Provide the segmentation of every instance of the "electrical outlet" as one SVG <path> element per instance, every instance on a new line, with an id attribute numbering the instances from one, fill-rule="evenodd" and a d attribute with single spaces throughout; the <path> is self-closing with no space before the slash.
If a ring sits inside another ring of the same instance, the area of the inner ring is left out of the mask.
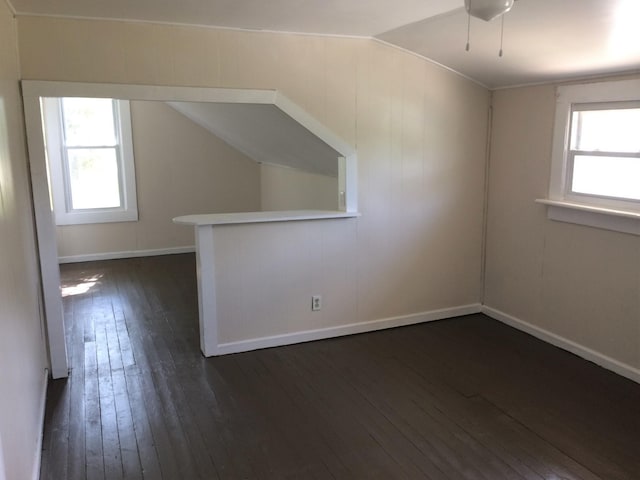
<path id="1" fill-rule="evenodd" d="M 321 310 L 322 306 L 322 299 L 321 295 L 315 295 L 313 296 L 312 297 L 311 310 L 313 311 L 317 311 Z"/>

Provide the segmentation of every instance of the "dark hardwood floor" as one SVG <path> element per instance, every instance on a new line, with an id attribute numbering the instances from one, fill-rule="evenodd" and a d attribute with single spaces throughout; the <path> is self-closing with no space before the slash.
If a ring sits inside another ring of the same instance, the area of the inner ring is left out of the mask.
<path id="1" fill-rule="evenodd" d="M 202 357 L 199 350 L 194 255 L 169 256 L 67 265 L 62 268 L 71 376 L 49 384 L 41 474 L 42 480 L 83 479 L 434 479 L 467 480 L 526 479 L 636 480 L 640 478 L 640 386 L 486 317 L 478 315 L 324 341 L 208 359 Z"/>

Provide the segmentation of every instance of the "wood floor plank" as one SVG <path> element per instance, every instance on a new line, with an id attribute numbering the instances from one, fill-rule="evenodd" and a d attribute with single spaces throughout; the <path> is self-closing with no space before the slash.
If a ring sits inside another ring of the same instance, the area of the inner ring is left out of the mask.
<path id="1" fill-rule="evenodd" d="M 469 452 L 464 449 L 464 445 L 459 438 L 463 432 L 453 431 L 441 428 L 438 424 L 413 405 L 411 399 L 407 399 L 409 405 L 413 410 L 407 414 L 409 424 L 414 425 L 422 419 L 424 430 L 429 432 L 429 440 L 425 443 L 423 439 L 404 428 L 397 415 L 403 406 L 392 401 L 391 407 L 383 410 L 378 405 L 371 403 L 371 399 L 363 395 L 363 400 L 370 403 L 373 408 L 370 415 L 362 420 L 365 425 L 374 425 L 376 413 L 389 425 L 386 432 L 371 432 L 382 441 L 395 439 L 405 451 L 410 445 L 422 452 L 423 456 L 429 458 L 438 470 L 431 469 L 430 475 L 434 476 L 441 472 L 440 476 L 448 475 L 448 478 L 485 478 L 467 459 Z M 359 379 L 345 374 L 352 364 L 349 360 L 345 361 L 335 360 L 336 350 L 331 350 L 330 354 L 321 356 L 320 362 L 329 366 L 333 365 L 333 369 L 328 373 L 330 377 L 344 376 L 344 385 L 356 386 Z M 355 411 L 362 411 L 367 408 L 365 402 L 360 402 L 352 406 Z M 380 394 L 388 397 L 387 391 L 391 390 L 385 386 Z M 398 431 L 393 433 L 392 426 Z"/>
<path id="2" fill-rule="evenodd" d="M 532 431 L 533 425 L 523 425 L 507 413 L 508 422 L 513 431 L 502 431 L 501 435 L 507 438 L 518 438 L 514 445 L 523 445 L 535 451 L 536 455 L 548 459 L 541 466 L 537 466 L 535 470 L 542 473 L 550 468 L 553 475 L 566 478 L 595 479 L 599 477 L 574 461 L 572 457 L 567 455 L 551 443 L 545 441 Z M 431 391 L 446 411 L 451 414 L 455 414 L 467 419 L 479 420 L 475 417 L 469 416 L 466 410 L 470 404 L 464 402 L 464 396 L 456 395 L 457 388 L 456 381 L 452 388 L 433 387 L 442 381 L 441 377 L 428 375 L 425 377 L 424 371 L 419 367 L 429 360 L 430 356 L 425 357 L 425 351 L 421 349 L 415 349 L 411 356 L 404 356 L 403 361 L 412 368 L 406 370 L 400 369 L 396 370 L 405 374 L 413 375 L 413 382 L 418 385 L 422 384 L 424 379 L 428 379 L 422 390 L 421 399 L 427 396 Z M 494 428 L 497 423 L 489 418 L 483 428 Z M 507 389 L 511 388 L 510 382 L 506 380 L 503 387 Z M 478 394 L 466 398 L 473 399 L 478 398 Z M 459 372 L 463 377 L 466 372 Z M 399 344 L 403 344 L 402 337 Z M 445 341 L 441 338 L 440 344 Z M 570 473 L 576 472 L 575 476 Z"/>
<path id="3" fill-rule="evenodd" d="M 269 458 L 273 465 L 271 468 L 280 476 L 284 477 L 298 475 L 310 470 L 324 471 L 326 465 L 322 456 L 318 455 L 321 451 L 326 455 L 328 448 L 318 434 L 318 429 L 309 424 L 308 417 L 317 415 L 317 411 L 311 412 L 299 409 L 283 389 L 274 382 L 271 373 L 260 360 L 264 356 L 251 355 L 235 358 L 242 361 L 236 362 L 246 381 L 244 387 L 248 395 L 259 400 L 256 406 L 265 422 L 264 427 L 275 440 L 270 443 Z M 285 417 L 277 413 L 282 410 L 289 412 Z"/>
<path id="4" fill-rule="evenodd" d="M 91 313 L 84 311 L 76 305 L 77 295 L 71 295 L 64 298 L 65 311 L 72 313 L 70 326 L 71 331 L 67 344 L 69 349 L 70 375 L 70 416 L 68 438 L 68 462 L 67 472 L 68 478 L 86 478 L 85 445 L 85 404 L 84 400 L 85 374 L 84 326 L 83 315 Z"/>
<path id="5" fill-rule="evenodd" d="M 521 445 L 525 448 L 535 451 L 535 456 L 541 456 L 548 461 L 531 468 L 535 471 L 544 475 L 549 471 L 553 475 L 566 478 L 595 479 L 599 478 L 551 444 L 546 442 L 528 428 L 507 415 L 484 419 L 475 415 L 469 415 L 468 409 L 470 405 L 466 399 L 478 399 L 478 395 L 467 396 L 460 393 L 457 388 L 457 379 L 451 386 L 446 382 L 442 385 L 442 376 L 419 367 L 429 360 L 425 349 L 414 347 L 413 349 L 405 350 L 406 354 L 401 357 L 403 363 L 410 368 L 393 368 L 394 375 L 407 376 L 409 383 L 419 389 L 416 397 L 421 404 L 425 398 L 430 398 L 440 410 L 462 421 L 474 423 L 480 428 L 493 430 L 499 425 L 505 426 L 505 420 L 511 429 L 501 430 L 498 436 L 505 439 L 518 439 L 509 445 Z M 391 343 L 398 340 L 398 345 L 403 345 L 407 340 L 403 337 L 407 332 L 399 332 L 399 338 L 390 337 Z M 441 344 L 445 340 L 441 339 L 436 343 Z M 571 471 L 577 472 L 576 476 L 571 475 Z M 395 351 L 392 345 L 390 351 Z M 465 376 L 465 371 L 459 373 Z"/>
<path id="6" fill-rule="evenodd" d="M 61 268 L 71 377 L 49 384 L 40 479 L 51 480 L 299 479 L 558 480 L 637 480 L 640 469 L 640 386 L 574 356 L 481 315 L 476 315 L 337 339 L 207 359 L 200 355 L 194 255 L 186 254 L 66 265 Z"/>
<path id="7" fill-rule="evenodd" d="M 138 479 L 142 479 L 142 468 L 139 457 L 134 424 L 131 411 L 124 370 L 120 369 L 112 372 L 112 384 L 114 396 L 114 405 L 116 416 L 117 428 L 122 468 L 122 474 L 123 478 L 129 480 Z"/>
<path id="8" fill-rule="evenodd" d="M 97 350 L 95 342 L 85 342 L 85 364 L 84 395 L 83 400 L 85 408 L 85 451 L 86 473 L 87 480 L 93 480 L 104 479 L 104 462 L 102 429 L 100 409 L 100 404 L 99 381 L 97 359 Z"/>
<path id="9" fill-rule="evenodd" d="M 132 367 L 125 370 L 125 378 L 127 395 L 131 412 L 133 427 L 135 434 L 137 450 L 144 480 L 158 480 L 162 479 L 162 470 L 146 406 L 145 399 L 140 383 L 137 368 Z"/>
<path id="10" fill-rule="evenodd" d="M 70 403 L 69 380 L 63 380 L 50 385 L 47 392 L 47 407 L 45 413 L 45 424 L 48 425 L 48 435 L 43 440 L 43 460 L 41 466 L 41 472 L 49 472 L 59 478 L 65 478 L 67 475 L 67 464 L 66 460 L 68 452 L 68 447 L 67 436 L 69 424 L 69 407 Z M 61 459 L 64 461 L 52 461 L 55 459 Z"/>
<path id="11" fill-rule="evenodd" d="M 180 461 L 181 467 L 185 473 L 190 472 L 194 477 L 216 479 L 218 475 L 209 454 L 203 447 L 203 440 L 198 427 L 198 412 L 193 412 L 181 388 L 182 382 L 168 382 L 167 379 L 177 376 L 176 368 L 171 355 L 167 348 L 163 337 L 156 337 L 153 342 L 155 349 L 154 354 L 149 356 L 149 360 L 155 365 L 152 374 L 155 386 L 155 391 L 159 394 L 167 425 L 176 439 L 175 451 L 183 453 Z M 148 353 L 151 348 L 147 348 Z"/>

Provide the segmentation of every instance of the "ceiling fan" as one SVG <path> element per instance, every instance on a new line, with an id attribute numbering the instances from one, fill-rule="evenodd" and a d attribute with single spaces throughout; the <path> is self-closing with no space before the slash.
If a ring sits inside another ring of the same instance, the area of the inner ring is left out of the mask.
<path id="1" fill-rule="evenodd" d="M 465 8 L 469 15 L 486 21 L 490 21 L 508 12 L 513 6 L 515 0 L 465 0 Z"/>
<path id="2" fill-rule="evenodd" d="M 498 17 L 502 17 L 499 57 L 503 57 L 503 51 L 504 19 L 504 14 L 511 10 L 516 0 L 465 0 L 465 8 L 468 14 L 467 36 L 466 51 L 470 51 L 470 25 L 472 16 L 488 22 Z"/>

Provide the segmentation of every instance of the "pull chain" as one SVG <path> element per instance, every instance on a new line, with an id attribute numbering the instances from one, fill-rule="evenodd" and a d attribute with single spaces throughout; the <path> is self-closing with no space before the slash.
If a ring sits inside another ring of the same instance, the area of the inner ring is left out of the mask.
<path id="1" fill-rule="evenodd" d="M 465 49 L 468 52 L 470 49 L 470 20 L 471 16 L 469 12 L 468 14 L 468 18 L 467 33 L 467 41 Z"/>
<path id="2" fill-rule="evenodd" d="M 503 55 L 503 47 L 504 27 L 504 19 L 505 15 L 503 14 L 501 18 L 501 31 L 500 44 L 499 57 L 502 57 Z"/>
<path id="3" fill-rule="evenodd" d="M 465 49 L 467 52 L 470 51 L 470 29 L 472 5 L 472 0 L 468 0 L 465 2 L 468 15 L 467 24 L 467 39 Z M 501 17 L 500 43 L 500 48 L 498 54 L 499 57 L 503 57 L 503 51 L 504 29 L 504 21 L 505 13 L 511 8 L 508 1 L 506 10 L 499 14 Z M 513 0 L 511 4 L 518 0 Z M 478 18 L 483 18 L 482 16 Z"/>

